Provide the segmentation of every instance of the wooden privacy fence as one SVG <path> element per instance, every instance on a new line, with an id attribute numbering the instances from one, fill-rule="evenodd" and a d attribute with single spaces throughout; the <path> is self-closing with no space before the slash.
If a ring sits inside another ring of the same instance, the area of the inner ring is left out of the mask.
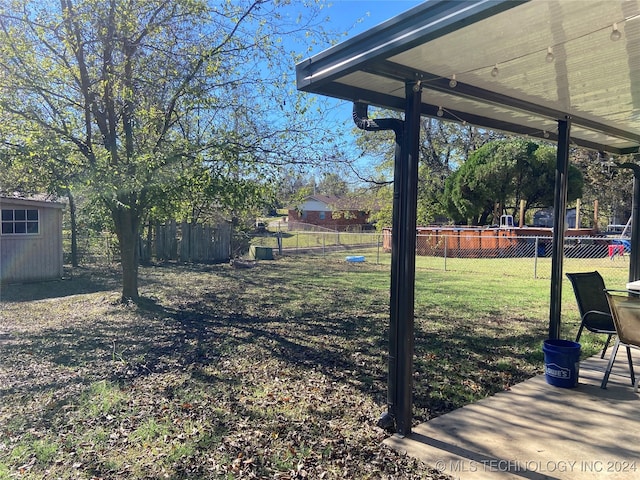
<path id="1" fill-rule="evenodd" d="M 188 262 L 217 262 L 226 261 L 230 259 L 232 230 L 230 224 L 221 224 L 214 226 L 187 223 L 183 222 L 179 224 L 174 220 L 163 224 L 156 225 L 154 235 L 154 247 L 156 260 L 174 260 Z"/>

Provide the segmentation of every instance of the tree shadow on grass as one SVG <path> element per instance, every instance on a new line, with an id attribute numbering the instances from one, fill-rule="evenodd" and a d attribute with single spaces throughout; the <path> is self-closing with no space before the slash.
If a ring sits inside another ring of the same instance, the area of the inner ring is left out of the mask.
<path id="1" fill-rule="evenodd" d="M 48 281 L 6 284 L 0 286 L 0 302 L 23 302 L 64 297 L 68 296 L 113 290 L 119 286 L 121 281 L 121 273 L 112 266 L 106 265 L 87 268 L 80 267 L 69 269 L 61 279 Z"/>
<path id="2" fill-rule="evenodd" d="M 151 299 L 143 299 L 134 307 L 116 305 L 103 317 L 84 323 L 62 324 L 32 332 L 22 337 L 15 336 L 3 344 L 3 355 L 0 365 L 9 372 L 16 358 L 23 358 L 22 372 L 0 388 L 0 396 L 22 391 L 31 394 L 52 389 L 60 390 L 105 379 L 122 384 L 130 383 L 149 375 L 171 372 L 188 372 L 209 383 L 232 382 L 237 385 L 243 381 L 242 377 L 233 378 L 233 371 L 223 378 L 211 374 L 210 366 L 216 366 L 223 359 L 246 355 L 247 362 L 259 365 L 267 359 L 300 369 L 322 373 L 332 381 L 346 382 L 378 398 L 384 398 L 385 363 L 382 351 L 382 337 L 376 332 L 374 340 L 358 345 L 359 332 L 378 330 L 368 325 L 369 318 L 335 315 L 329 318 L 316 318 L 313 313 L 298 317 L 294 326 L 290 318 L 279 316 L 264 317 L 221 312 L 214 303 L 193 299 L 178 308 L 159 304 Z"/>
<path id="3" fill-rule="evenodd" d="M 309 278 L 273 264 L 271 279 L 287 275 L 290 290 L 284 293 L 278 289 L 273 290 L 274 309 L 263 315 L 243 303 L 252 299 L 233 298 L 233 290 L 219 293 L 214 286 L 203 294 L 184 290 L 178 302 L 145 298 L 135 306 L 114 305 L 102 316 L 69 324 L 64 322 L 3 343 L 3 357 L 0 366 L 9 372 L 13 361 L 18 358 L 30 358 L 19 381 L 3 385 L 0 395 L 18 389 L 33 392 L 57 386 L 106 379 L 123 384 L 151 375 L 169 372 L 186 372 L 204 382 L 213 383 L 229 382 L 229 387 L 243 383 L 242 372 L 229 372 L 224 377 L 211 373 L 224 359 L 245 357 L 247 364 L 259 366 L 268 360 L 294 367 L 300 372 L 319 372 L 332 381 L 353 386 L 383 406 L 386 398 L 388 341 L 387 308 L 384 300 L 362 309 L 360 297 L 339 298 L 328 295 L 321 306 L 303 305 L 291 316 L 283 313 L 289 295 L 303 301 L 308 293 L 300 288 Z M 431 315 L 431 319 L 416 322 L 415 396 L 414 401 L 417 420 L 425 420 L 504 388 L 511 381 L 519 381 L 531 375 L 531 353 L 520 346 L 535 343 L 537 330 L 503 336 L 482 333 L 466 327 L 465 320 L 441 319 L 419 309 L 418 314 Z M 230 268 L 193 268 L 198 274 L 213 273 L 239 292 L 250 286 L 265 285 L 258 271 L 236 273 Z M 167 268 L 178 275 L 190 272 L 190 267 Z M 157 282 L 160 289 L 162 280 L 144 279 L 147 286 Z"/>
<path id="4" fill-rule="evenodd" d="M 426 323 L 416 328 L 415 365 L 416 378 L 415 389 L 415 401 L 416 417 L 424 421 L 507 389 L 538 374 L 542 363 L 542 353 L 536 346 L 545 333 L 544 324 L 533 320 L 511 318 L 504 321 L 513 325 L 522 324 L 529 328 L 507 329 L 485 329 L 466 324 L 463 320 L 448 317 L 433 321 L 450 324 L 448 329 L 441 329 L 436 336 L 431 326 Z"/>

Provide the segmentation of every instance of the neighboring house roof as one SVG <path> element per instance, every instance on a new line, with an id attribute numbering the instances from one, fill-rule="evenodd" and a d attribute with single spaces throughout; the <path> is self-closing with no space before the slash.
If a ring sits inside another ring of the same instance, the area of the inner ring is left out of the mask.
<path id="1" fill-rule="evenodd" d="M 323 203 L 327 205 L 332 205 L 336 203 L 336 202 L 340 200 L 340 197 L 333 195 L 313 195 L 306 197 L 305 201 L 306 200 L 314 200 Z"/>
<path id="2" fill-rule="evenodd" d="M 371 208 L 363 206 L 361 202 L 358 198 L 348 197 L 341 197 L 333 195 L 312 195 L 305 198 L 305 202 L 310 201 L 314 201 L 322 203 L 334 211 L 367 211 Z M 298 205 L 297 208 L 303 207 L 302 205 Z"/>

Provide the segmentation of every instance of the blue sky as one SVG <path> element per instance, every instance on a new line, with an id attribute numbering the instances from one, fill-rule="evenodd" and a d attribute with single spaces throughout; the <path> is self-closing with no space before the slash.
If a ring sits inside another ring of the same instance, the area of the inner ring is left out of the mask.
<path id="1" fill-rule="evenodd" d="M 379 24 L 404 12 L 419 4 L 424 3 L 425 0 L 325 0 L 326 4 L 325 14 L 330 20 L 329 24 L 325 26 L 328 31 L 334 29 L 349 34 L 340 41 L 344 41 L 374 27 Z M 314 54 L 326 49 L 319 46 L 317 50 L 314 50 Z"/>
<path id="2" fill-rule="evenodd" d="M 347 27 L 353 24 L 354 28 L 350 32 L 350 37 L 369 29 L 425 1 L 423 0 L 332 0 L 331 5 L 327 11 L 332 21 L 341 27 Z M 362 22 L 356 24 L 357 20 L 362 18 Z"/>
<path id="3" fill-rule="evenodd" d="M 424 0 L 325 0 L 328 7 L 323 14 L 330 18 L 330 24 L 326 25 L 326 30 L 337 30 L 349 34 L 340 40 L 342 42 L 376 26 L 383 22 L 404 12 L 424 2 Z M 329 101 L 333 106 L 329 121 L 335 126 L 336 136 L 352 137 L 350 133 L 354 126 L 351 115 L 353 103 L 336 99 Z M 330 47 L 330 45 L 319 46 L 313 49 L 315 54 Z M 366 158 L 361 160 L 361 167 L 365 167 L 369 162 Z M 352 146 L 351 154 L 357 154 L 357 150 Z"/>

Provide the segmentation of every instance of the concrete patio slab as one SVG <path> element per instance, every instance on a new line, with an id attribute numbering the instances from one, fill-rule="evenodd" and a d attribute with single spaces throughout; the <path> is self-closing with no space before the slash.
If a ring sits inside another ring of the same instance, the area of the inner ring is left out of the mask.
<path id="1" fill-rule="evenodd" d="M 625 351 L 621 347 L 606 390 L 599 387 L 607 364 L 607 358 L 592 357 L 581 362 L 578 387 L 569 389 L 549 385 L 543 375 L 532 378 L 507 390 L 419 425 L 406 437 L 392 436 L 384 442 L 391 447 L 418 459 L 457 479 L 589 479 L 622 480 L 640 478 L 640 393 L 635 393 L 630 381 Z M 634 360 L 640 360 L 640 356 L 636 350 Z"/>

